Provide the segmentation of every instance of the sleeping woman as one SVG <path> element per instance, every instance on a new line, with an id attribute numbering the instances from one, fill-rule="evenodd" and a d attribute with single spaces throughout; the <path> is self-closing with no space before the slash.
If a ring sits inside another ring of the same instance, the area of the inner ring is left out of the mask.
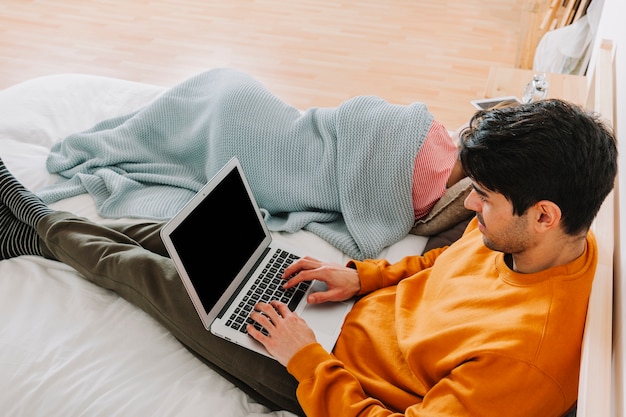
<path id="1" fill-rule="evenodd" d="M 373 96 L 354 97 L 334 108 L 312 108 L 302 112 L 279 99 L 249 75 L 232 69 L 213 69 L 191 78 L 170 89 L 146 107 L 127 115 L 103 121 L 87 131 L 71 135 L 54 146 L 47 162 L 48 171 L 61 175 L 61 181 L 39 192 L 39 196 L 47 203 L 87 192 L 93 195 L 101 215 L 108 218 L 131 217 L 150 219 L 169 219 L 233 156 L 238 156 L 269 228 L 275 231 L 295 231 L 304 228 L 320 236 L 353 258 L 360 259 L 376 257 L 383 248 L 400 240 L 410 231 L 415 221 L 426 215 L 447 189 L 463 177 L 456 147 L 445 128 L 435 120 L 424 104 L 395 105 Z"/>

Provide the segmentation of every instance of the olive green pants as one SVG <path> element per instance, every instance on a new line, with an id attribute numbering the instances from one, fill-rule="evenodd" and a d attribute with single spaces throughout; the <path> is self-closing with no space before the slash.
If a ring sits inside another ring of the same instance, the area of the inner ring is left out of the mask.
<path id="1" fill-rule="evenodd" d="M 214 336 L 204 328 L 164 247 L 159 234 L 162 223 L 122 224 L 100 225 L 64 212 L 57 212 L 43 218 L 38 225 L 38 231 L 46 257 L 60 261 L 74 268 L 87 279 L 99 286 L 112 290 L 131 303 L 139 307 L 161 323 L 189 350 L 214 369 L 259 401 L 273 409 L 286 409 L 298 414 L 303 414 L 295 396 L 297 382 L 279 363 Z M 214 264 L 219 268 L 217 259 Z"/>

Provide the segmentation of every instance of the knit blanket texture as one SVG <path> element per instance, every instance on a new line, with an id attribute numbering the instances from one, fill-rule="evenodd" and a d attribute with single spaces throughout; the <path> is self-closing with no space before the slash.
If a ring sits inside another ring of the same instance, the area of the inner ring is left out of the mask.
<path id="1" fill-rule="evenodd" d="M 85 193 L 93 195 L 99 214 L 107 218 L 170 219 L 233 155 L 238 157 L 270 230 L 292 232 L 303 229 L 313 232 L 354 259 L 374 258 L 385 248 L 406 236 L 414 222 L 412 198 L 412 177 L 415 158 L 431 125 L 432 117 L 424 104 L 395 105 L 373 96 L 354 97 L 333 108 L 312 108 L 302 112 L 284 102 L 247 74 L 231 69 L 213 69 L 194 76 L 167 90 L 157 99 L 133 113 L 103 121 L 86 131 L 71 135 L 54 145 L 47 160 L 47 169 L 62 176 L 58 182 L 39 191 L 38 195 L 47 203 Z"/>

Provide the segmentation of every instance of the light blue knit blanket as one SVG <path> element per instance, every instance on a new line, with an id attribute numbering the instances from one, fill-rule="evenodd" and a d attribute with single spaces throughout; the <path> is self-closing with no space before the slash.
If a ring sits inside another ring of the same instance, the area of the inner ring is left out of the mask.
<path id="1" fill-rule="evenodd" d="M 48 171 L 62 175 L 63 179 L 37 193 L 47 203 L 84 193 L 92 194 L 101 215 L 108 218 L 131 217 L 153 219 L 169 219 L 234 155 L 239 158 L 270 230 L 293 232 L 304 228 L 316 234 L 355 259 L 375 258 L 383 248 L 403 238 L 413 225 L 412 178 L 415 157 L 423 142 L 433 118 L 423 104 L 394 105 L 375 97 L 355 97 L 334 108 L 313 108 L 303 112 L 283 102 L 250 76 L 232 69 L 216 69 L 202 73 L 175 86 L 147 106 L 131 114 L 103 121 L 87 131 L 71 135 L 53 147 L 47 161 Z"/>

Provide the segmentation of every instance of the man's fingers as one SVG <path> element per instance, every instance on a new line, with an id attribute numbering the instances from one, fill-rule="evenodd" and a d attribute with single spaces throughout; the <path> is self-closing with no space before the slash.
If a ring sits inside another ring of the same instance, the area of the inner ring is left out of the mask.
<path id="1" fill-rule="evenodd" d="M 273 326 L 273 321 L 266 315 L 260 312 L 256 311 L 250 314 L 250 318 L 259 325 L 267 330 L 269 326 Z"/>
<path id="2" fill-rule="evenodd" d="M 303 271 L 317 268 L 321 265 L 320 261 L 316 259 L 311 257 L 306 256 L 301 258 L 286 268 L 284 272 L 284 278 L 287 279 L 298 274 Z"/>
<path id="3" fill-rule="evenodd" d="M 271 304 L 264 303 L 260 303 L 255 306 L 255 310 L 251 313 L 250 317 L 259 324 L 264 327 L 267 325 L 276 326 L 283 317 L 291 312 L 286 304 L 278 301 L 272 301 Z"/>
<path id="4" fill-rule="evenodd" d="M 292 313 L 288 306 L 284 303 L 279 301 L 273 300 L 275 301 L 271 301 L 271 305 L 277 313 L 278 314 L 283 318 Z"/>

